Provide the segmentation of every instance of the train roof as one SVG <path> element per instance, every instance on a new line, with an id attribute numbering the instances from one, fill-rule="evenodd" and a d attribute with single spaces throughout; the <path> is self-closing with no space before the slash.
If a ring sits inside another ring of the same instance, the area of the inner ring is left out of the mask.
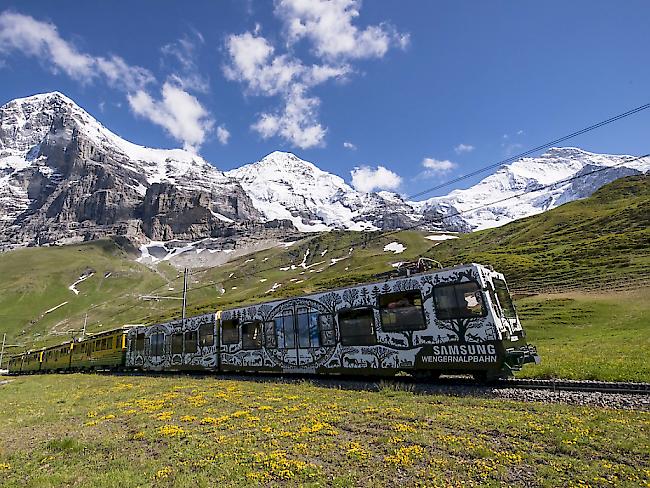
<path id="1" fill-rule="evenodd" d="M 380 285 L 388 281 L 413 278 L 429 275 L 474 267 L 488 269 L 486 265 L 475 263 L 462 264 L 444 268 L 434 269 L 402 276 L 387 277 L 376 281 L 357 283 L 325 290 L 313 292 L 308 294 L 291 296 L 287 297 L 261 301 L 240 306 L 224 308 L 219 310 L 224 311 L 235 310 L 261 304 L 287 300 L 295 298 L 307 298 L 326 293 L 364 286 L 371 286 Z"/>

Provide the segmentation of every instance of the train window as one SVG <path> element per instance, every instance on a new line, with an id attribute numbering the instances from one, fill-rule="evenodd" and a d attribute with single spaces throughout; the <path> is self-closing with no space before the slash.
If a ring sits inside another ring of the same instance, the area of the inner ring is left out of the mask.
<path id="1" fill-rule="evenodd" d="M 185 334 L 185 353 L 197 353 L 197 331 L 186 331 Z"/>
<path id="2" fill-rule="evenodd" d="M 260 320 L 245 322 L 242 325 L 242 345 L 243 349 L 260 349 L 262 345 L 262 324 Z"/>
<path id="3" fill-rule="evenodd" d="M 150 335 L 150 344 L 151 356 L 160 356 L 164 355 L 165 334 L 161 332 Z"/>
<path id="4" fill-rule="evenodd" d="M 140 333 L 136 335 L 135 344 L 135 349 L 138 351 L 142 351 L 144 350 L 145 342 L 145 335 L 144 333 Z"/>
<path id="5" fill-rule="evenodd" d="M 278 347 L 281 348 L 291 349 L 296 347 L 295 341 L 294 322 L 294 318 L 292 310 L 285 310 L 282 315 L 278 316 L 274 319 L 276 332 L 278 341 Z"/>
<path id="6" fill-rule="evenodd" d="M 483 295 L 478 283 L 472 281 L 447 285 L 443 285 L 434 287 L 434 300 L 437 318 L 442 320 L 485 316 L 486 312 L 483 300 Z"/>
<path id="7" fill-rule="evenodd" d="M 214 325 L 210 321 L 206 323 L 202 323 L 199 328 L 199 345 L 202 347 L 209 347 L 214 345 Z"/>
<path id="8" fill-rule="evenodd" d="M 237 344 L 239 341 L 239 319 L 233 319 L 231 320 L 222 320 L 222 344 Z"/>
<path id="9" fill-rule="evenodd" d="M 341 344 L 346 346 L 363 345 L 372 345 L 376 344 L 374 317 L 374 313 L 372 308 L 368 307 L 366 308 L 352 309 L 340 311 L 338 315 L 341 340 Z"/>
<path id="10" fill-rule="evenodd" d="M 318 312 L 307 308 L 300 308 L 297 310 L 298 346 L 301 348 L 316 347 L 320 347 L 320 333 L 318 319 Z"/>
<path id="11" fill-rule="evenodd" d="M 183 334 L 181 333 L 173 333 L 171 339 L 171 354 L 182 354 L 183 352 Z"/>
<path id="12" fill-rule="evenodd" d="M 382 329 L 386 331 L 421 330 L 426 329 L 426 325 L 422 305 L 422 298 L 420 290 L 411 290 L 402 292 L 383 294 L 379 296 L 379 301 Z"/>
<path id="13" fill-rule="evenodd" d="M 264 323 L 264 328 L 265 340 L 266 348 L 272 349 L 276 349 L 278 346 L 278 342 L 275 327 L 275 321 L 268 321 Z"/>
<path id="14" fill-rule="evenodd" d="M 500 304 L 504 314 L 508 318 L 516 318 L 516 311 L 505 282 L 499 279 L 493 279 L 495 289 L 499 304 Z"/>
<path id="15" fill-rule="evenodd" d="M 334 322 L 334 316 L 330 314 L 320 314 L 318 318 L 320 333 L 321 344 L 324 346 L 331 346 L 335 345 L 336 341 Z"/>

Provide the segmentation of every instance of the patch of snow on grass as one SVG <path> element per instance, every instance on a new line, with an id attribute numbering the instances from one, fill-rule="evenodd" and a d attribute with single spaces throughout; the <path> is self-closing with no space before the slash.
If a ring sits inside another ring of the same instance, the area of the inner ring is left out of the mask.
<path id="1" fill-rule="evenodd" d="M 76 289 L 76 285 L 84 281 L 94 275 L 94 273 L 91 273 L 80 276 L 80 278 L 71 285 L 68 287 L 75 295 L 79 295 L 79 291 Z"/>
<path id="2" fill-rule="evenodd" d="M 68 301 L 66 301 L 44 312 L 43 315 L 50 313 L 67 304 L 68 304 Z"/>
<path id="3" fill-rule="evenodd" d="M 307 259 L 310 253 L 310 249 L 308 248 L 305 252 L 303 259 L 299 266 L 300 266 L 304 269 L 307 269 L 306 264 Z"/>
<path id="4" fill-rule="evenodd" d="M 395 241 L 384 246 L 384 252 L 393 252 L 394 254 L 398 254 L 403 252 L 406 248 L 407 247 L 402 244 Z"/>
<path id="5" fill-rule="evenodd" d="M 266 293 L 270 293 L 274 291 L 280 287 L 282 285 L 276 282 L 273 285 L 270 289 L 266 291 Z"/>
<path id="6" fill-rule="evenodd" d="M 432 241 L 442 241 L 452 239 L 457 239 L 458 237 L 457 235 L 447 234 L 438 234 L 434 235 L 426 236 L 425 238 Z"/>

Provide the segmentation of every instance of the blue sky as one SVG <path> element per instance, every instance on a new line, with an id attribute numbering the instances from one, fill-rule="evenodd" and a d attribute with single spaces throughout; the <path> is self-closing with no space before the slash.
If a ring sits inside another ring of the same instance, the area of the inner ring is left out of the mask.
<path id="1" fill-rule="evenodd" d="M 356 167 L 354 185 L 363 190 L 389 189 L 410 195 L 649 101 L 650 1 L 495 2 L 371 1 L 338 0 L 327 3 L 318 0 L 151 2 L 0 2 L 0 102 L 57 89 L 72 98 L 113 131 L 134 142 L 155 147 L 191 147 L 224 171 L 258 159 L 274 150 L 287 150 L 349 180 Z M 596 152 L 639 154 L 649 151 L 650 110 L 566 143 Z M 449 193 L 451 185 L 427 196 Z"/>

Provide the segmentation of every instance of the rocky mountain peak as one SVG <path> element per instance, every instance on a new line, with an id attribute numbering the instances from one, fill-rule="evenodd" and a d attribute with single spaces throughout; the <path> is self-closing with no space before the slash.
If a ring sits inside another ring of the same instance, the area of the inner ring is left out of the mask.
<path id="1" fill-rule="evenodd" d="M 6 247 L 83 240 L 121 233 L 129 234 L 136 240 L 147 238 L 186 238 L 207 237 L 224 227 L 260 221 L 261 217 L 237 181 L 229 178 L 198 155 L 179 149 L 155 149 L 137 145 L 123 139 L 106 128 L 66 96 L 57 91 L 14 100 L 0 107 L 0 242 Z M 145 204 L 147 198 L 161 197 L 161 184 L 167 185 L 162 193 L 180 207 L 174 212 L 183 225 L 173 225 L 152 210 L 157 207 Z M 148 190 L 157 185 L 153 193 Z"/>

